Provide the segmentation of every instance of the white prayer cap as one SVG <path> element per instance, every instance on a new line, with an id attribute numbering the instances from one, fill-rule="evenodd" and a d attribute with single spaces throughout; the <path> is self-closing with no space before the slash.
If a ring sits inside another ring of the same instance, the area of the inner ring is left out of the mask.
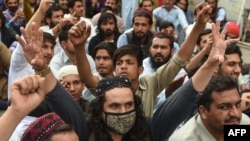
<path id="1" fill-rule="evenodd" d="M 78 75 L 79 74 L 76 66 L 74 65 L 67 65 L 65 66 L 64 66 L 60 69 L 58 73 L 58 77 L 56 78 L 61 79 L 62 79 L 62 77 L 69 75 L 74 74 Z"/>

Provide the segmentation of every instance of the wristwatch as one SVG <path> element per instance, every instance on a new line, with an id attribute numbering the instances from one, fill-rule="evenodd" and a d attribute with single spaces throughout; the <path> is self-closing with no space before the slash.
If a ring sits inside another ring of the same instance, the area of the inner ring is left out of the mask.
<path id="1" fill-rule="evenodd" d="M 40 77 L 44 77 L 51 72 L 51 70 L 49 66 L 48 67 L 40 71 L 36 71 L 36 74 L 42 76 Z"/>

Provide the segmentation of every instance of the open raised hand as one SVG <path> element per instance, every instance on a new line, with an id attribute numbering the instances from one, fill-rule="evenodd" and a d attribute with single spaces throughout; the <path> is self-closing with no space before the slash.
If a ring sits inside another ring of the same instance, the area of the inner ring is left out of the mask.
<path id="1" fill-rule="evenodd" d="M 17 35 L 16 38 L 22 46 L 23 47 L 24 55 L 27 61 L 28 62 L 32 65 L 35 70 L 39 71 L 45 69 L 47 66 L 46 62 L 41 50 L 42 49 L 43 41 L 43 32 L 40 28 L 39 30 L 35 22 L 33 22 L 32 25 L 32 29 L 29 31 L 28 31 L 22 27 L 21 26 L 21 31 L 23 36 L 21 39 L 21 37 Z"/>
<path id="2" fill-rule="evenodd" d="M 210 63 L 212 63 L 217 66 L 218 65 L 224 61 L 224 56 L 226 48 L 229 44 L 237 42 L 240 39 L 231 39 L 225 40 L 225 38 L 227 31 L 227 24 L 225 27 L 220 34 L 220 20 L 216 20 L 216 24 L 212 23 L 212 32 L 213 42 L 213 46 L 208 59 Z"/>

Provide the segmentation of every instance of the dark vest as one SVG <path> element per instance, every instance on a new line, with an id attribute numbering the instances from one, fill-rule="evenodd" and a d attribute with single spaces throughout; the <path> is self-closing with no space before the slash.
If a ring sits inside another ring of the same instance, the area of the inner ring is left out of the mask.
<path id="1" fill-rule="evenodd" d="M 153 35 L 153 34 L 150 30 L 147 34 L 147 38 L 145 43 L 143 44 L 140 43 L 138 38 L 135 37 L 137 36 L 135 36 L 133 31 L 126 33 L 127 40 L 128 44 L 132 44 L 138 46 L 140 46 L 141 47 L 143 51 L 144 57 L 145 58 L 149 56 L 149 49 L 152 43 Z"/>

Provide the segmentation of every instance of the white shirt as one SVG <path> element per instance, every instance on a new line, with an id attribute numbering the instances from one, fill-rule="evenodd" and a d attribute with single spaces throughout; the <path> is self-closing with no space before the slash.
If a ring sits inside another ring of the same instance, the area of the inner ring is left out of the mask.
<path id="1" fill-rule="evenodd" d="M 56 76 L 57 78 L 58 72 L 60 69 L 61 68 L 66 65 L 73 65 L 72 61 L 71 61 L 65 53 L 66 52 L 62 51 L 60 52 L 53 57 L 50 63 L 50 65 L 49 65 L 55 77 Z M 95 63 L 91 56 L 87 54 L 86 55 L 89 62 L 90 67 L 92 72 L 93 73 L 97 72 L 95 67 Z"/>

